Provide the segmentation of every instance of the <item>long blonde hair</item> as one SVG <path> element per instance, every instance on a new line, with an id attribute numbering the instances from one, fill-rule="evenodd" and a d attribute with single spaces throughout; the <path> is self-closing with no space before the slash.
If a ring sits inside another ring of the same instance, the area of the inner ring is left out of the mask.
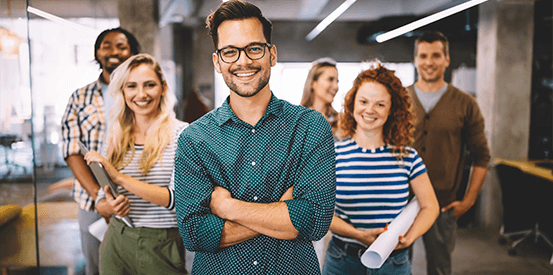
<path id="1" fill-rule="evenodd" d="M 173 108 L 176 102 L 176 97 L 168 88 L 159 63 L 150 54 L 138 54 L 130 58 L 117 67 L 111 76 L 109 88 L 109 93 L 115 100 L 115 104 L 110 112 L 109 119 L 111 125 L 108 137 L 107 157 L 115 168 L 119 170 L 123 169 L 132 159 L 135 153 L 134 140 L 132 132 L 135 120 L 133 111 L 126 105 L 123 94 L 123 89 L 124 85 L 127 80 L 131 70 L 143 64 L 149 65 L 155 72 L 161 83 L 164 93 L 161 97 L 159 109 L 159 113 L 154 122 L 149 128 L 146 134 L 146 142 L 139 161 L 140 168 L 143 175 L 147 174 L 150 170 L 157 162 L 172 139 L 172 133 L 176 120 Z M 126 156 L 129 150 L 133 153 L 127 158 Z"/>

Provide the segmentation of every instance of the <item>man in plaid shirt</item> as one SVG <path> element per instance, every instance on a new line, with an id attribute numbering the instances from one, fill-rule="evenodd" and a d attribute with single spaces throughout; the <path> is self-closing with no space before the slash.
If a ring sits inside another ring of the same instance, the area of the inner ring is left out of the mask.
<path id="1" fill-rule="evenodd" d="M 121 28 L 104 30 L 97 38 L 95 45 L 95 59 L 103 70 L 97 80 L 77 90 L 71 95 L 62 120 L 63 155 L 75 178 L 72 193 L 75 200 L 79 205 L 78 219 L 80 227 L 82 249 L 86 260 L 86 275 L 98 274 L 99 256 L 99 248 L 100 242 L 87 231 L 89 225 L 101 218 L 95 209 L 94 202 L 100 188 L 87 166 L 78 146 L 78 141 L 83 142 L 90 150 L 99 151 L 106 129 L 109 110 L 114 104 L 114 100 L 110 97 L 108 88 L 111 74 L 117 66 L 133 55 L 139 53 L 139 45 L 135 37 L 127 31 Z"/>

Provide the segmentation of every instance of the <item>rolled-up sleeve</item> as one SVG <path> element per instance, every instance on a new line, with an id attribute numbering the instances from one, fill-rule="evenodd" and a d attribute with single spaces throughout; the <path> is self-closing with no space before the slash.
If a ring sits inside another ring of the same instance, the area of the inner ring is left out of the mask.
<path id="1" fill-rule="evenodd" d="M 312 112 L 305 122 L 310 124 L 304 139 L 302 157 L 295 179 L 293 193 L 294 199 L 286 201 L 292 223 L 299 232 L 298 238 L 305 238 L 314 241 L 321 239 L 328 231 L 331 223 L 335 205 L 336 180 L 335 167 L 335 153 L 332 132 L 330 126 L 324 117 L 318 113 Z"/>
<path id="2" fill-rule="evenodd" d="M 80 133 L 77 111 L 77 101 L 78 91 L 75 91 L 70 98 L 63 116 L 61 124 L 62 136 L 62 151 L 64 159 L 65 159 L 71 155 L 80 153 L 80 150 L 78 144 Z"/>
<path id="3" fill-rule="evenodd" d="M 216 252 L 219 248 L 219 246 L 224 220 L 212 214 L 209 205 L 213 189 L 213 185 L 208 176 L 200 158 L 185 130 L 179 137 L 175 157 L 175 171 L 174 176 L 176 209 L 178 228 L 185 246 L 189 251 Z"/>

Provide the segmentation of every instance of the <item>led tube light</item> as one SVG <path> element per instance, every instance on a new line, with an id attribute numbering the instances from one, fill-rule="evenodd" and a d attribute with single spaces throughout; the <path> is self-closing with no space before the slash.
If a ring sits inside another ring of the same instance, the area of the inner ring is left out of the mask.
<path id="1" fill-rule="evenodd" d="M 27 11 L 36 15 L 52 21 L 78 30 L 90 33 L 91 35 L 95 35 L 95 36 L 99 34 L 99 31 L 70 21 L 62 18 L 43 11 L 32 7 L 28 5 Z"/>
<path id="2" fill-rule="evenodd" d="M 358 0 L 347 0 L 343 3 L 335 10 L 324 19 L 306 36 L 306 40 L 309 41 L 313 40 L 317 35 L 318 35 L 329 25 L 338 17 L 349 8 L 352 4 L 356 2 Z"/>
<path id="3" fill-rule="evenodd" d="M 377 42 L 381 43 L 401 35 L 413 30 L 421 27 L 456 13 L 480 4 L 489 0 L 471 0 L 453 7 L 434 14 L 423 18 L 413 22 L 401 27 L 377 36 L 376 39 Z"/>

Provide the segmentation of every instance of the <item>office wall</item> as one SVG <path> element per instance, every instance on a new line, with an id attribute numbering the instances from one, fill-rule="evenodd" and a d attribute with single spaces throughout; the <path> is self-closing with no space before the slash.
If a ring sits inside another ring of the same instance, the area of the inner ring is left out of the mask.
<path id="1" fill-rule="evenodd" d="M 354 62 L 369 61 L 376 58 L 384 62 L 413 62 L 414 38 L 399 37 L 381 44 L 358 44 L 357 39 L 357 32 L 364 22 L 334 22 L 312 41 L 306 41 L 305 37 L 319 22 L 304 22 L 274 21 L 272 43 L 277 46 L 278 62 L 309 62 L 324 56 L 329 56 L 340 62 Z M 192 61 L 194 65 L 194 87 L 213 102 L 213 73 L 212 54 L 214 50 L 213 43 L 206 28 L 202 26 L 194 27 L 194 56 Z M 471 40 L 466 42 L 452 42 L 450 46 L 451 64 L 446 73 L 446 80 L 451 82 L 451 71 L 464 64 L 468 67 L 476 67 L 476 42 Z M 213 104 L 208 107 L 213 108 Z"/>

